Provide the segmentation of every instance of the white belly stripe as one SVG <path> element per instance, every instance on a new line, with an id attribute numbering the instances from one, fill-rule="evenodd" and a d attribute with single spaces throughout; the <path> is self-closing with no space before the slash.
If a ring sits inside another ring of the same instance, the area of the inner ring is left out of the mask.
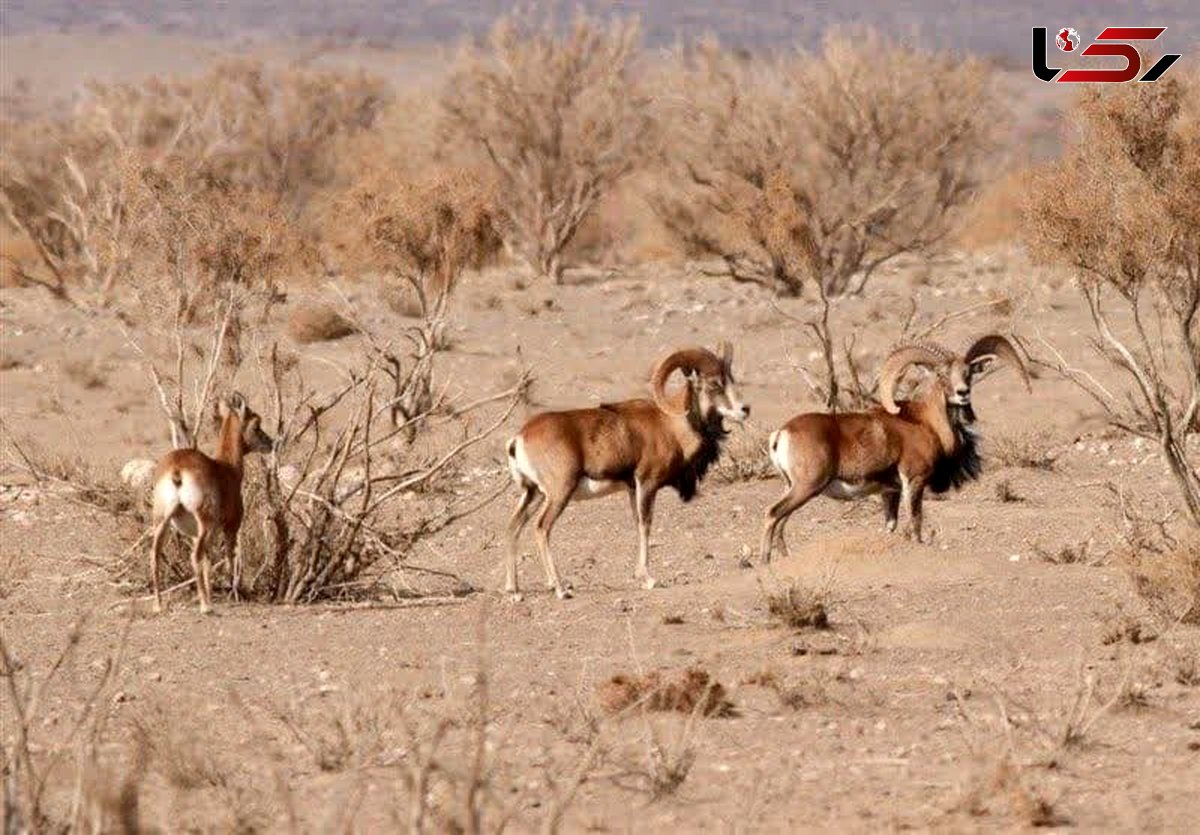
<path id="1" fill-rule="evenodd" d="M 573 498 L 579 500 L 585 500 L 607 496 L 622 489 L 626 486 L 620 481 L 592 479 L 584 476 L 578 483 L 573 494 Z"/>

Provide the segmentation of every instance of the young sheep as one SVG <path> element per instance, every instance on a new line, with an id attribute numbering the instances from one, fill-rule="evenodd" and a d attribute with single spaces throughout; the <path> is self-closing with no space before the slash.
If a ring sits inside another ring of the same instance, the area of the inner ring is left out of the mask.
<path id="1" fill-rule="evenodd" d="M 560 578 L 550 551 L 549 539 L 554 523 L 571 500 L 602 497 L 623 490 L 627 493 L 639 531 L 639 548 L 634 576 L 647 590 L 657 585 L 648 568 L 649 537 L 655 496 L 663 487 L 673 487 L 685 502 L 691 499 L 710 465 L 718 458 L 725 432 L 723 418 L 742 422 L 750 412 L 739 398 L 732 374 L 732 346 L 723 342 L 720 357 L 703 348 L 688 348 L 674 352 L 660 362 L 651 378 L 653 400 L 636 399 L 585 409 L 542 413 L 530 419 L 506 447 L 512 478 L 522 492 L 508 527 L 505 591 L 518 596 L 517 549 L 519 536 L 538 504 L 546 502 L 536 523 L 537 545 L 548 585 L 561 600 L 572 596 L 570 585 Z M 686 387 L 670 396 L 664 391 L 667 380 L 676 369 L 684 372 Z"/>
<path id="2" fill-rule="evenodd" d="M 783 531 L 789 516 L 818 494 L 845 500 L 882 493 L 887 531 L 895 530 L 900 503 L 907 504 L 916 541 L 922 540 L 922 498 L 926 487 L 939 494 L 977 477 L 981 466 L 972 425 L 976 419 L 970 403 L 972 379 L 994 361 L 1001 358 L 1017 368 L 1028 390 L 1030 380 L 1020 357 L 1006 337 L 992 334 L 979 338 L 961 357 L 935 343 L 899 347 L 885 361 L 880 371 L 879 390 L 882 407 L 866 412 L 828 414 L 809 413 L 796 416 L 769 437 L 769 456 L 788 484 L 786 493 L 766 511 L 760 547 L 761 562 L 768 563 L 774 542 L 787 554 Z M 907 369 L 915 365 L 927 367 L 937 374 L 922 397 L 895 403 L 894 390 Z"/>
<path id="3" fill-rule="evenodd" d="M 240 583 L 240 554 L 237 543 L 244 510 L 242 500 L 243 458 L 246 453 L 271 451 L 274 441 L 262 430 L 259 416 L 250 409 L 241 395 L 236 393 L 218 403 L 218 413 L 222 422 L 215 456 L 210 457 L 195 449 L 176 449 L 159 460 L 153 475 L 153 514 L 156 524 L 151 550 L 150 568 L 155 612 L 162 611 L 158 570 L 162 541 L 169 525 L 194 538 L 191 557 L 201 613 L 211 612 L 211 589 L 210 564 L 206 549 L 209 534 L 217 525 L 222 529 L 232 576 L 232 593 L 236 600 Z"/>

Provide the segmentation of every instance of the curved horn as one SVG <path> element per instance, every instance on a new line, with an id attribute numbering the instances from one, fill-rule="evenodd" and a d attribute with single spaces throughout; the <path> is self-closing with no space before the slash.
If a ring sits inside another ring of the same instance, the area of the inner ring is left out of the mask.
<path id="1" fill-rule="evenodd" d="M 665 391 L 665 385 L 668 379 L 675 370 L 694 371 L 706 376 L 721 377 L 724 372 L 723 361 L 706 349 L 697 347 L 682 349 L 670 354 L 659 363 L 652 376 L 651 383 L 654 399 L 659 408 L 670 414 L 679 415 L 686 413 L 686 408 L 682 412 L 672 409 Z"/>
<path id="2" fill-rule="evenodd" d="M 240 392 L 234 391 L 229 394 L 227 398 L 227 403 L 230 409 L 241 419 L 245 419 L 246 412 L 248 407 L 245 397 Z"/>
<path id="3" fill-rule="evenodd" d="M 1031 391 L 1031 384 L 1028 372 L 1020 355 L 1010 341 L 1004 336 L 997 334 L 988 334 L 977 339 L 966 352 L 964 358 L 966 362 L 970 364 L 986 357 L 992 357 L 1006 361 L 1018 371 L 1022 378 L 1027 391 Z"/>
<path id="4" fill-rule="evenodd" d="M 717 347 L 720 355 L 725 377 L 732 380 L 732 371 L 733 349 L 732 343 L 728 340 L 722 340 Z"/>
<path id="5" fill-rule="evenodd" d="M 932 344 L 916 344 L 899 347 L 886 358 L 879 372 L 879 394 L 882 405 L 891 414 L 898 414 L 899 407 L 894 400 L 894 390 L 900 378 L 910 365 L 923 365 L 935 369 L 948 363 L 954 355 L 940 346 Z"/>

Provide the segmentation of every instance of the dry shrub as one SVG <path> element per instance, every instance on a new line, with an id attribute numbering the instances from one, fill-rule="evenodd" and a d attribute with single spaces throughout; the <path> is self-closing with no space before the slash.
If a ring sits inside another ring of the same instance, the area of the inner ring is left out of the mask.
<path id="1" fill-rule="evenodd" d="M 175 306 L 161 313 L 178 317 L 183 323 L 211 320 L 219 310 L 233 311 L 225 341 L 231 359 L 240 358 L 243 318 L 252 301 L 261 305 L 261 320 L 279 297 L 278 281 L 285 275 L 314 264 L 312 248 L 289 218 L 278 196 L 265 191 L 239 186 L 225 180 L 208 178 L 190 164 L 181 162 L 143 169 L 143 178 L 150 195 L 148 211 L 154 213 L 153 242 L 142 258 L 158 257 L 166 286 L 149 287 L 160 291 L 159 304 L 166 299 Z M 153 301 L 143 293 L 143 302 Z"/>
<path id="2" fill-rule="evenodd" d="M 256 59 L 239 58 L 218 62 L 209 72 L 190 78 L 151 79 L 138 84 L 92 85 L 79 109 L 78 121 L 121 139 L 125 146 L 149 152 L 153 157 L 183 159 L 195 165 L 203 177 L 224 180 L 238 187 L 264 191 L 286 199 L 293 208 L 299 206 L 316 189 L 329 183 L 336 170 L 335 149 L 340 138 L 369 128 L 390 95 L 384 82 L 363 72 L 316 68 L 302 64 L 272 65 Z"/>
<path id="3" fill-rule="evenodd" d="M 501 243 L 496 220 L 497 193 L 478 178 L 461 169 L 440 170 L 414 181 L 403 178 L 385 166 L 364 169 L 339 204 L 348 228 L 358 229 L 358 237 L 347 242 L 347 256 L 359 271 L 374 270 L 399 280 L 411 290 L 422 319 L 442 325 L 451 293 L 465 271 L 482 267 L 500 254 Z"/>
<path id="4" fill-rule="evenodd" d="M 1044 562 L 1059 565 L 1096 564 L 1090 555 L 1091 541 L 1083 541 L 1078 543 L 1065 543 L 1055 548 L 1049 548 L 1034 544 L 1033 550 Z"/>
<path id="5" fill-rule="evenodd" d="M 78 453 L 48 448 L 30 440 L 20 441 L 5 432 L 6 463 L 27 474 L 40 489 L 61 493 L 70 499 L 140 526 L 148 519 L 143 498 L 109 472 L 102 471 Z"/>
<path id="6" fill-rule="evenodd" d="M 999 436 L 989 442 L 989 455 L 1004 466 L 1047 471 L 1054 469 L 1058 454 L 1054 446 L 1053 434 L 1047 429 L 1018 432 L 1013 432 Z"/>
<path id="7" fill-rule="evenodd" d="M 1139 545 L 1128 545 L 1120 552 L 1120 556 L 1135 589 L 1151 606 L 1156 612 L 1169 621 L 1200 625 L 1200 535 L 1188 533 L 1178 538 L 1156 542 L 1145 540 Z"/>
<path id="8" fill-rule="evenodd" d="M 295 341 L 302 344 L 338 340 L 355 333 L 357 329 L 349 320 L 331 306 L 323 304 L 312 304 L 298 307 L 290 314 L 287 323 L 288 334 Z"/>
<path id="9" fill-rule="evenodd" d="M 331 695 L 322 695 L 312 698 L 299 700 L 286 708 L 270 707 L 267 712 L 310 757 L 314 766 L 322 772 L 335 772 L 370 767 L 389 744 L 394 744 L 393 734 L 398 728 L 403 709 L 399 701 L 341 698 Z"/>
<path id="10" fill-rule="evenodd" d="M 269 249 L 274 214 L 291 220 L 313 192 L 333 179 L 336 146 L 342 137 L 369 127 L 387 94 L 381 83 L 363 75 L 300 67 L 273 67 L 248 59 L 220 63 L 204 75 L 186 79 L 152 79 L 136 85 L 91 85 L 73 111 L 28 122 L 5 122 L 5 136 L 15 136 L 0 164 L 0 189 L 7 224 L 33 242 L 39 266 L 9 260 L 9 267 L 24 281 L 44 285 L 62 297 L 80 286 L 106 299 L 113 287 L 135 276 L 153 278 L 176 270 L 179 263 L 203 262 L 203 272 L 217 275 L 239 273 L 241 283 L 257 282 L 260 264 L 245 251 Z M 185 243 L 179 243 L 180 232 L 189 233 Z"/>
<path id="11" fill-rule="evenodd" d="M 699 666 L 673 672 L 654 671 L 644 674 L 617 674 L 597 687 L 597 698 L 603 710 L 610 714 L 623 714 L 634 709 L 724 717 L 733 715 L 735 708 L 728 698 L 724 686 Z"/>
<path id="12" fill-rule="evenodd" d="M 1189 687 L 1195 687 L 1200 686 L 1200 651 L 1194 650 L 1189 653 L 1185 650 L 1176 655 L 1172 660 L 1172 676 L 1178 684 Z"/>
<path id="13" fill-rule="evenodd" d="M 995 493 L 997 500 L 1003 503 L 1017 503 L 1024 502 L 1025 498 L 1016 492 L 1011 483 L 1007 478 L 997 483 Z"/>
<path id="14" fill-rule="evenodd" d="M 43 667 L 23 662 L 0 631 L 0 679 L 3 689 L 4 824 L 7 832 L 139 832 L 139 799 L 146 771 L 146 753 L 138 747 L 119 768 L 110 755 L 111 734 L 108 727 L 121 702 L 119 688 L 129 624 L 118 634 L 118 646 L 111 654 L 85 659 L 79 654 L 85 618 L 70 625 L 64 642 Z"/>
<path id="15" fill-rule="evenodd" d="M 1071 368 L 1061 353 L 1045 363 L 1066 376 L 1089 395 L 1114 428 L 1149 439 L 1160 448 L 1192 524 L 1200 530 L 1200 471 L 1188 449 L 1189 439 L 1200 432 L 1200 80 L 1179 73 L 1155 84 L 1099 85 L 1082 93 L 1074 111 L 1075 135 L 1063 158 L 1038 173 L 1029 192 L 1025 231 L 1032 253 L 1040 260 L 1069 267 L 1087 304 L 1097 337 L 1094 345 L 1121 381 L 1102 381 Z"/>
<path id="16" fill-rule="evenodd" d="M 231 784 L 230 770 L 216 759 L 195 734 L 186 732 L 164 716 L 160 708 L 133 719 L 133 730 L 135 742 L 148 758 L 148 764 L 164 778 L 171 787 L 187 791 L 205 788 L 225 788 Z"/>
<path id="17" fill-rule="evenodd" d="M 831 700 L 826 680 L 814 672 L 810 672 L 804 679 L 797 683 L 782 680 L 772 669 L 765 669 L 744 679 L 742 684 L 762 687 L 771 691 L 775 694 L 781 706 L 796 711 L 815 706 L 826 704 Z"/>
<path id="18" fill-rule="evenodd" d="M 823 629 L 830 628 L 827 607 L 829 596 L 827 591 L 812 589 L 797 582 L 793 582 L 772 590 L 762 589 L 766 602 L 768 613 L 778 622 L 790 629 L 802 629 L 806 628 Z"/>
<path id="19" fill-rule="evenodd" d="M 103 388 L 107 385 L 107 371 L 102 363 L 93 358 L 72 358 L 63 363 L 62 370 L 66 377 L 85 389 L 90 390 L 95 390 Z"/>
<path id="20" fill-rule="evenodd" d="M 1104 633 L 1101 638 L 1101 643 L 1105 645 L 1121 644 L 1127 642 L 1131 644 L 1139 644 L 1151 642 L 1158 638 L 1158 634 L 1138 619 L 1124 612 L 1117 612 L 1105 627 Z"/>
<path id="21" fill-rule="evenodd" d="M 713 468 L 712 478 L 719 483 L 735 483 L 775 478 L 776 473 L 767 453 L 767 432 L 742 430 L 729 439 L 721 457 Z"/>
<path id="22" fill-rule="evenodd" d="M 1027 169 L 1020 169 L 1003 175 L 981 187 L 973 201 L 965 207 L 962 220 L 954 236 L 954 245 L 968 251 L 976 251 L 1020 241 L 1022 233 L 1022 209 L 1031 185 L 1032 172 Z"/>
<path id="23" fill-rule="evenodd" d="M 492 30 L 487 53 L 472 50 L 464 53 L 443 94 L 446 141 L 472 147 L 503 190 L 506 233 L 512 246 L 539 274 L 558 281 L 563 271 L 562 253 L 601 199 L 645 157 L 652 132 L 646 97 L 638 91 L 630 69 L 642 36 L 637 22 L 616 20 L 606 25 L 581 13 L 563 34 L 549 21 L 539 23 L 512 16 L 502 18 Z"/>
<path id="24" fill-rule="evenodd" d="M 734 279 L 758 282 L 783 294 L 796 295 L 811 278 L 830 296 L 860 291 L 878 267 L 901 253 L 926 251 L 946 237 L 955 211 L 974 193 L 979 166 L 992 141 L 998 109 L 988 70 L 982 62 L 909 48 L 871 31 L 830 34 L 815 55 L 798 54 L 777 59 L 749 59 L 709 42 L 683 56 L 665 80 L 668 140 L 664 143 L 672 173 L 663 190 L 652 198 L 660 217 L 692 253 L 721 256 Z"/>
<path id="25" fill-rule="evenodd" d="M 1040 828 L 1065 826 L 1071 823 L 1070 819 L 1054 807 L 1054 802 L 1049 799 L 1031 778 L 1029 769 L 1016 762 L 1010 752 L 996 757 L 990 764 L 981 766 L 964 793 L 959 807 L 974 817 L 1006 814 L 1028 826 Z"/>
<path id="26" fill-rule="evenodd" d="M 139 266 L 137 262 L 146 243 L 151 217 L 147 209 L 148 195 L 140 177 L 145 163 L 137 153 L 118 147 L 103 165 L 88 173 L 72 158 L 69 150 L 44 172 L 30 173 L 18 158 L 6 154 L 0 165 L 0 203 L 7 228 L 24 236 L 31 244 L 37 260 L 8 258 L 9 267 L 20 282 L 43 286 L 60 298 L 69 298 L 73 289 L 81 288 L 95 298 L 106 301 L 114 286 L 125 283 Z"/>

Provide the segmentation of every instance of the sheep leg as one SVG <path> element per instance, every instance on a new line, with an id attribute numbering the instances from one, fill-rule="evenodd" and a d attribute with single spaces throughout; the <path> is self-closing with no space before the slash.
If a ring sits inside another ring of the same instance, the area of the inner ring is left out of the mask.
<path id="1" fill-rule="evenodd" d="M 154 610 L 157 614 L 162 611 L 159 577 L 159 565 L 162 543 L 170 523 L 170 515 L 163 518 L 157 527 L 154 534 L 151 549 L 150 569 L 152 590 L 154 597 Z"/>
<path id="2" fill-rule="evenodd" d="M 657 585 L 657 581 L 650 575 L 648 568 L 649 535 L 653 518 L 653 508 L 656 491 L 646 489 L 639 480 L 636 484 L 635 508 L 638 525 L 639 541 L 639 551 L 634 576 L 642 585 L 646 589 L 652 589 Z"/>
<path id="3" fill-rule="evenodd" d="M 885 529 L 890 532 L 896 531 L 900 502 L 900 492 L 895 490 L 886 490 L 881 496 L 884 511 Z"/>
<path id="4" fill-rule="evenodd" d="M 764 564 L 770 564 L 772 543 L 780 533 L 780 527 L 793 512 L 801 507 L 822 490 L 825 484 L 804 484 L 795 481 L 792 487 L 775 503 L 766 511 L 763 531 L 760 544 L 760 561 Z"/>
<path id="5" fill-rule="evenodd" d="M 208 530 L 200 518 L 196 516 L 196 535 L 190 555 L 190 559 L 197 588 L 200 610 L 203 615 L 211 612 L 211 605 L 209 599 L 207 577 L 208 573 L 205 547 L 207 543 Z"/>
<path id="6" fill-rule="evenodd" d="M 923 542 L 922 532 L 923 514 L 922 510 L 925 481 L 916 479 L 910 479 L 901 475 L 901 502 L 907 506 L 911 522 L 912 538 L 919 543 Z"/>
<path id="7" fill-rule="evenodd" d="M 519 537 L 541 499 L 542 495 L 533 485 L 524 486 L 508 525 L 508 544 L 505 565 L 505 592 L 519 599 L 517 569 Z"/>
<path id="8" fill-rule="evenodd" d="M 559 576 L 554 562 L 549 543 L 551 531 L 555 521 L 567 505 L 571 491 L 568 491 L 565 498 L 556 497 L 548 499 L 536 523 L 537 544 L 546 574 L 547 586 L 554 590 L 558 599 L 568 599 L 574 595 L 569 583 L 564 583 Z"/>

